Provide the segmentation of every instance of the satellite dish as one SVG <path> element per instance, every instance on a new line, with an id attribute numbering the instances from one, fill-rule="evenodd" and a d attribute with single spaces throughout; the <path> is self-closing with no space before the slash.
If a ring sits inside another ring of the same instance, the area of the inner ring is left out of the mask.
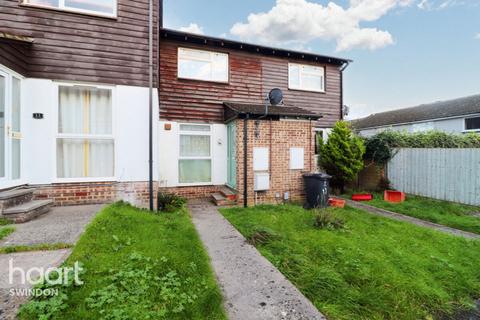
<path id="1" fill-rule="evenodd" d="M 268 99 L 271 105 L 275 105 L 274 106 L 282 103 L 283 101 L 283 94 L 282 90 L 278 88 L 275 88 L 271 90 L 268 96 Z"/>

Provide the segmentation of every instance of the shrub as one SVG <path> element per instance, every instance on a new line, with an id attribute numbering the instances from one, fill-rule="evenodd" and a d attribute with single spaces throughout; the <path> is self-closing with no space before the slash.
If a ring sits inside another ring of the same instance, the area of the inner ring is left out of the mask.
<path id="1" fill-rule="evenodd" d="M 158 195 L 158 210 L 160 211 L 169 212 L 173 212 L 181 208 L 185 205 L 186 201 L 186 199 L 175 194 L 171 193 L 165 193 L 159 192 Z"/>
<path id="2" fill-rule="evenodd" d="M 437 131 L 433 131 L 412 133 L 388 130 L 365 139 L 366 152 L 364 157 L 366 160 L 373 161 L 380 165 L 387 163 L 394 155 L 394 148 L 480 148 L 480 135 L 475 133 L 461 134 L 454 134 Z"/>
<path id="3" fill-rule="evenodd" d="M 332 186 L 337 187 L 343 192 L 345 187 L 345 184 L 354 179 L 358 173 L 364 166 L 363 157 L 365 151 L 365 147 L 362 139 L 353 134 L 348 124 L 343 121 L 339 121 L 335 125 L 326 143 L 320 145 L 320 151 L 319 162 L 328 174 L 332 176 Z"/>
<path id="4" fill-rule="evenodd" d="M 343 228 L 345 223 L 344 220 L 338 217 L 330 210 L 323 210 L 317 209 L 317 211 L 315 214 L 314 223 L 314 227 L 318 229 L 325 229 L 332 230 L 341 229 Z"/>

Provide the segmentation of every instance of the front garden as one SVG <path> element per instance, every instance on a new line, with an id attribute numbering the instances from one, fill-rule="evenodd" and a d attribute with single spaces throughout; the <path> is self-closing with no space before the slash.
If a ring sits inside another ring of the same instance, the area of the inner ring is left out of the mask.
<path id="1" fill-rule="evenodd" d="M 392 203 L 383 200 L 383 194 L 379 193 L 373 193 L 374 199 L 365 203 L 366 204 L 394 212 L 399 213 L 453 228 L 473 233 L 480 234 L 480 216 L 476 216 L 480 213 L 480 208 L 472 206 L 456 203 L 411 195 L 407 195 L 406 201 L 399 203 Z"/>
<path id="2" fill-rule="evenodd" d="M 223 209 L 222 213 L 247 239 L 313 302 L 316 307 L 330 319 L 445 319 L 458 316 L 472 308 L 474 300 L 480 298 L 480 242 L 447 235 L 425 228 L 376 216 L 348 207 L 344 209 L 329 209 L 325 211 L 308 211 L 293 205 L 261 206 L 245 209 L 237 208 Z"/>
<path id="3" fill-rule="evenodd" d="M 82 264 L 84 271 L 80 276 L 84 285 L 75 285 L 72 281 L 66 286 L 51 286 L 59 289 L 60 294 L 55 297 L 45 298 L 39 297 L 21 308 L 20 319 L 226 319 L 222 304 L 222 297 L 211 270 L 208 257 L 185 209 L 170 210 L 174 212 L 157 215 L 120 202 L 103 209 L 89 226 L 73 250 L 65 265 L 72 267 L 77 260 Z"/>

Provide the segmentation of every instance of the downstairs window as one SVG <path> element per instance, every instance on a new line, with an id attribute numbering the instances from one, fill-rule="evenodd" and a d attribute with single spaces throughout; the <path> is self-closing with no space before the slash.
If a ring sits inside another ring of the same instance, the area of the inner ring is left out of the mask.
<path id="1" fill-rule="evenodd" d="M 203 184 L 211 182 L 212 163 L 211 154 L 211 129 L 210 125 L 181 124 L 180 127 L 180 143 L 179 166 L 179 183 L 184 184 L 194 184 L 196 183 Z"/>
<path id="2" fill-rule="evenodd" d="M 57 178 L 112 178 L 114 174 L 114 143 L 112 119 L 112 90 L 92 87 L 59 86 L 58 132 L 56 145 L 57 157 Z"/>

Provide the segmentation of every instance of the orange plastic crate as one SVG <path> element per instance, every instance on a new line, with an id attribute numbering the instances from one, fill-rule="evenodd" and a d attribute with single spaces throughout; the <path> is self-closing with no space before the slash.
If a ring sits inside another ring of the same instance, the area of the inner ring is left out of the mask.
<path id="1" fill-rule="evenodd" d="M 344 208 L 345 206 L 346 201 L 341 199 L 330 198 L 329 200 L 329 204 L 331 207 Z"/>
<path id="2" fill-rule="evenodd" d="M 388 202 L 395 203 L 400 203 L 406 200 L 406 196 L 404 192 L 388 190 L 385 190 L 384 195 L 384 200 Z"/>

